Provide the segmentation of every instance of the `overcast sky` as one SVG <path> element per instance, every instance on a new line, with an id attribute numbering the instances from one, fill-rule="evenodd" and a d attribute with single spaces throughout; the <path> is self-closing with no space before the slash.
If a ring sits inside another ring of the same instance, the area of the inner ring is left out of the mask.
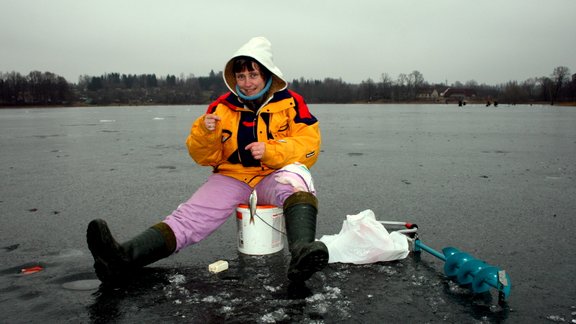
<path id="1" fill-rule="evenodd" d="M 576 74 L 576 0 L 292 0 L 288 1 L 254 0 L 0 0 L 0 72 L 15 71 L 25 75 L 34 70 L 52 72 L 64 77 L 70 82 L 77 82 L 80 75 L 96 76 L 113 72 L 129 74 L 186 75 L 206 76 L 212 70 L 221 71 L 226 61 L 240 46 L 253 36 L 266 36 L 272 42 L 275 61 L 289 81 L 302 77 L 308 79 L 341 78 L 344 82 L 357 83 L 370 78 L 377 82 L 385 72 L 395 81 L 400 73 L 408 74 L 417 69 L 431 83 L 475 80 L 479 83 L 498 84 L 512 80 L 523 81 L 531 77 L 549 76 L 556 66 L 566 66 Z"/>

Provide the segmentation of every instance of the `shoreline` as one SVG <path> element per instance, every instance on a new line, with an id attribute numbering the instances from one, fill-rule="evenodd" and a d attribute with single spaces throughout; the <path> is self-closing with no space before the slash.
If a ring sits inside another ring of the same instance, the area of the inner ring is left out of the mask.
<path id="1" fill-rule="evenodd" d="M 173 107 L 182 106 L 207 105 L 211 103 L 201 104 L 164 104 L 160 103 L 148 104 L 125 104 L 103 105 L 89 105 L 82 103 L 73 103 L 75 104 L 63 105 L 32 105 L 10 106 L 6 106 L 0 105 L 0 110 L 5 109 L 15 109 L 40 108 L 44 109 L 55 108 L 76 108 L 113 107 L 140 107 L 163 106 L 169 106 Z M 377 101 L 373 101 L 371 102 L 356 102 L 344 103 L 322 102 L 323 103 L 308 102 L 309 105 L 323 104 L 342 105 L 356 104 L 363 105 L 370 105 L 374 104 L 383 105 L 403 105 L 407 104 L 414 105 L 458 105 L 458 101 L 452 102 L 413 101 L 399 102 Z M 549 102 L 538 102 L 516 103 L 512 104 L 508 103 L 500 103 L 495 107 L 504 106 L 531 106 L 536 105 L 543 106 L 576 107 L 576 101 L 573 102 L 560 102 L 552 104 Z M 486 106 L 486 102 L 475 100 L 473 101 L 467 101 L 464 106 L 471 105 L 477 106 L 478 105 Z M 494 107 L 493 104 L 487 107 Z"/>

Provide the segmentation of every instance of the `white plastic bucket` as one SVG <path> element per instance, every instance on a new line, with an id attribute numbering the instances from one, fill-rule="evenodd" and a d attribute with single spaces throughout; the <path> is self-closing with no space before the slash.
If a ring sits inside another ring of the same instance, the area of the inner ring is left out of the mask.
<path id="1" fill-rule="evenodd" d="M 236 216 L 237 214 L 237 226 L 238 248 L 239 252 L 250 255 L 263 255 L 275 253 L 283 249 L 284 245 L 283 240 L 283 234 L 285 231 L 284 220 L 282 208 L 270 205 L 261 205 L 257 206 L 256 214 L 252 223 L 250 220 L 250 206 L 242 204 L 237 207 Z"/>

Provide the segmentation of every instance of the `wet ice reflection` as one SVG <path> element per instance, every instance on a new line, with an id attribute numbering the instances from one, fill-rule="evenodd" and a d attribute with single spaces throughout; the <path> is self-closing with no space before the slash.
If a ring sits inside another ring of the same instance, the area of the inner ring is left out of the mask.
<path id="1" fill-rule="evenodd" d="M 420 319 L 454 321 L 467 318 L 471 315 L 481 321 L 501 320 L 507 317 L 506 309 L 490 304 L 490 298 L 473 296 L 468 290 L 446 279 L 432 264 L 411 258 L 396 262 L 363 265 L 331 264 L 323 271 L 314 275 L 305 285 L 292 285 L 285 278 L 285 269 L 288 259 L 287 255 L 280 253 L 272 256 L 254 257 L 241 255 L 236 260 L 229 260 L 230 269 L 218 274 L 211 274 L 204 267 L 161 269 L 151 269 L 130 286 L 117 290 L 101 291 L 101 301 L 105 302 L 98 306 L 96 316 L 101 312 L 106 313 L 109 308 L 122 305 L 119 320 L 141 316 L 142 305 L 146 305 L 144 313 L 152 313 L 163 318 L 179 318 L 213 322 L 226 321 L 243 321 L 264 323 L 288 321 L 294 322 L 335 321 L 349 320 L 372 313 L 374 309 L 393 307 L 396 311 L 387 319 L 408 320 L 412 317 Z M 132 309 L 140 309 L 134 314 Z"/>

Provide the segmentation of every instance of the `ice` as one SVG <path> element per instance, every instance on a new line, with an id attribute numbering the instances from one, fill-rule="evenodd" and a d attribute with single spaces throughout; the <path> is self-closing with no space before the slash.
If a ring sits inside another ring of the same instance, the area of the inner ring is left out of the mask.
<path id="1" fill-rule="evenodd" d="M 432 309 L 433 313 L 435 313 L 439 311 L 439 307 L 442 305 L 446 304 L 446 302 L 444 299 L 439 296 L 431 296 L 426 298 L 427 302 L 428 302 L 428 306 Z"/>

